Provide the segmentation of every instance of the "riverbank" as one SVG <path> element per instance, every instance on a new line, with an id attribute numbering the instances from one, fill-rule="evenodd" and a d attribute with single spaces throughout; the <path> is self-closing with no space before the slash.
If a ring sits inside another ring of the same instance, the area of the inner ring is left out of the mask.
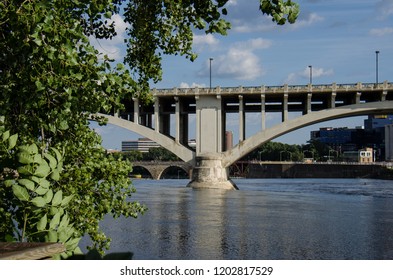
<path id="1" fill-rule="evenodd" d="M 316 163 L 274 162 L 257 162 L 248 164 L 248 173 L 247 178 L 369 178 L 378 179 L 393 180 L 393 169 L 389 168 L 385 165 L 371 164 L 341 163 Z"/>

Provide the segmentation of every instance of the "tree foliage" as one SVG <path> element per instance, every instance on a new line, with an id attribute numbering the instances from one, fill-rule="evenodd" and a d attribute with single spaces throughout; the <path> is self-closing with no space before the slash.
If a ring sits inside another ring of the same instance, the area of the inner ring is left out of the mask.
<path id="1" fill-rule="evenodd" d="M 224 18 L 227 13 L 225 6 L 229 0 L 129 0 L 125 9 L 125 21 L 130 24 L 128 31 L 127 53 L 125 61 L 139 78 L 139 85 L 145 89 L 149 87 L 148 81 L 152 79 L 156 81 L 160 80 L 162 75 L 161 62 L 163 55 L 167 54 L 184 55 L 192 61 L 196 59 L 197 55 L 192 49 L 193 33 L 196 30 L 205 30 L 206 33 L 215 33 L 226 35 L 228 30 L 231 28 L 231 24 Z M 283 24 L 287 21 L 293 24 L 299 13 L 299 5 L 289 0 L 260 0 L 259 9 L 265 14 L 272 17 L 272 20 L 279 24 Z"/>
<path id="2" fill-rule="evenodd" d="M 250 160 L 273 161 L 302 161 L 306 158 L 312 158 L 317 161 L 326 161 L 329 155 L 329 151 L 334 151 L 331 147 L 319 141 L 311 140 L 309 143 L 301 145 L 293 145 L 277 142 L 270 141 L 262 145 L 246 156 L 243 160 Z"/>
<path id="3" fill-rule="evenodd" d="M 150 80 L 156 81 L 161 78 L 161 61 L 163 54 L 182 54 L 193 60 L 196 56 L 192 49 L 193 29 L 199 29 L 211 33 L 225 34 L 231 25 L 222 18 L 227 13 L 225 6 L 228 0 L 128 0 L 77 0 L 73 1 L 55 0 L 1 0 L 0 5 L 0 112 L 1 121 L 0 154 L 0 198 L 1 240 L 34 241 L 59 241 L 68 244 L 68 255 L 78 251 L 77 242 L 84 235 L 89 235 L 95 248 L 102 252 L 109 247 L 110 239 L 99 229 L 99 223 L 108 212 L 116 218 L 120 215 L 136 217 L 145 211 L 145 207 L 128 199 L 134 191 L 128 177 L 130 165 L 107 154 L 101 145 L 101 138 L 89 128 L 89 118 L 104 124 L 106 120 L 93 116 L 98 112 L 107 112 L 123 107 L 118 100 L 135 95 L 143 98 L 148 89 Z M 100 58 L 99 54 L 90 43 L 89 37 L 109 39 L 116 35 L 113 24 L 109 20 L 114 13 L 119 13 L 123 6 L 125 21 L 130 24 L 128 31 L 126 63 L 130 70 L 122 64 L 113 65 L 107 57 Z M 260 9 L 278 23 L 293 22 L 298 13 L 297 4 L 282 0 L 260 1 Z"/>

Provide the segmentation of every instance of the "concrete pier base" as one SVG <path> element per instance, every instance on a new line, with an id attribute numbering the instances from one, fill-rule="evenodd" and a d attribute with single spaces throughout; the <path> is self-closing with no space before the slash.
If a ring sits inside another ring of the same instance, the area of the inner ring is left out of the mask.
<path id="1" fill-rule="evenodd" d="M 212 154 L 204 154 L 196 157 L 196 165 L 192 171 L 192 181 L 186 186 L 198 189 L 215 189 L 234 190 L 238 189 L 234 182 L 230 180 L 227 168 L 222 166 L 222 159 L 220 155 Z"/>

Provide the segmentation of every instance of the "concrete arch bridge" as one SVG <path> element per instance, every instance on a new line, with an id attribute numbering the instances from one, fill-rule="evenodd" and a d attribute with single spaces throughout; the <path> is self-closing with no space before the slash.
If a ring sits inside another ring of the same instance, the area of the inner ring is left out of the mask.
<path id="1" fill-rule="evenodd" d="M 167 177 L 169 176 L 167 175 L 170 171 L 172 169 L 176 171 L 174 174 L 170 175 L 174 178 L 181 178 L 185 177 L 190 178 L 191 170 L 192 172 L 192 167 L 189 163 L 180 161 L 173 162 L 169 161 L 164 162 L 160 161 L 138 161 L 132 163 L 133 169 L 136 171 L 135 174 L 139 174 L 141 170 L 148 174 L 148 176 L 146 176 L 156 180 L 162 179 L 164 176 Z"/>
<path id="2" fill-rule="evenodd" d="M 195 88 L 154 89 L 150 91 L 155 101 L 151 104 L 143 104 L 136 98 L 131 98 L 123 101 L 125 110 L 121 111 L 113 110 L 115 114 L 104 114 L 110 123 L 135 132 L 156 142 L 172 152 L 189 165 L 192 171 L 192 177 L 189 186 L 196 188 L 210 188 L 233 189 L 237 187 L 228 178 L 228 167 L 233 163 L 264 143 L 270 140 L 297 129 L 320 122 L 347 117 L 374 114 L 386 114 L 393 113 L 393 84 L 386 81 L 380 84 L 362 83 L 351 84 L 307 85 L 292 86 L 288 85 L 278 86 Z M 225 136 L 227 114 L 236 112 L 239 116 L 239 143 L 231 148 L 227 148 Z M 261 115 L 261 130 L 249 138 L 245 138 L 246 124 L 246 113 L 257 112 Z M 188 144 L 189 126 L 189 115 L 195 115 L 196 124 L 195 131 L 195 148 L 191 148 Z M 280 113 L 282 122 L 272 127 L 266 128 L 266 114 L 270 112 Z M 298 117 L 289 119 L 289 112 L 298 112 L 302 114 Z M 175 135 L 171 135 L 171 123 L 175 123 L 173 130 Z"/>

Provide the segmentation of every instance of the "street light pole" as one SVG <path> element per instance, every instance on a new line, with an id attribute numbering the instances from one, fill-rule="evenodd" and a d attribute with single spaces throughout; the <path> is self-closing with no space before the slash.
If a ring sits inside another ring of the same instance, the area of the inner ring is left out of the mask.
<path id="1" fill-rule="evenodd" d="M 307 66 L 309 67 L 310 71 L 310 84 L 312 84 L 312 65 Z"/>
<path id="2" fill-rule="evenodd" d="M 379 51 L 377 51 L 379 50 L 375 51 L 376 55 L 376 86 L 378 86 L 378 70 L 379 66 L 378 65 L 378 59 Z"/>
<path id="3" fill-rule="evenodd" d="M 210 90 L 212 87 L 212 65 L 211 67 L 213 58 L 209 58 L 210 66 Z"/>

